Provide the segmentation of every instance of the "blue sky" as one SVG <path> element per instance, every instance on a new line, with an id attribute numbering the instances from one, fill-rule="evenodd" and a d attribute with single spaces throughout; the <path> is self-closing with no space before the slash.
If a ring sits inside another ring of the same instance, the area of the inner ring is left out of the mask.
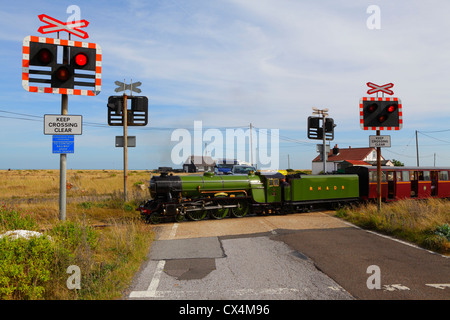
<path id="1" fill-rule="evenodd" d="M 129 128 L 128 134 L 137 136 L 137 147 L 129 149 L 129 169 L 148 169 L 164 166 L 181 167 L 172 163 L 170 154 L 176 143 L 171 140 L 172 131 L 181 128 L 193 129 L 195 121 L 202 121 L 203 128 L 243 128 L 252 123 L 256 129 L 279 129 L 279 168 L 287 168 L 288 154 L 291 168 L 310 169 L 318 141 L 307 139 L 306 119 L 312 114 L 312 107 L 326 108 L 337 125 L 332 146 L 347 147 L 366 147 L 373 132 L 359 129 L 358 99 L 367 95 L 367 81 L 379 84 L 394 83 L 393 91 L 403 102 L 404 124 L 402 130 L 390 133 L 393 147 L 382 150 L 384 158 L 400 160 L 407 165 L 416 165 L 415 130 L 419 130 L 420 161 L 421 165 L 450 166 L 450 18 L 450 3 L 445 0 L 419 1 L 364 1 L 242 0 L 58 1 L 17 1 L 3 3 L 0 12 L 0 58 L 3 66 L 0 75 L 0 169 L 59 169 L 59 156 L 51 151 L 51 136 L 43 135 L 43 114 L 60 114 L 60 95 L 31 93 L 24 90 L 21 83 L 22 40 L 29 35 L 41 35 L 36 31 L 43 23 L 37 18 L 42 12 L 65 22 L 71 14 L 66 12 L 70 4 L 79 6 L 82 19 L 89 21 L 87 42 L 99 43 L 103 50 L 102 91 L 97 97 L 69 96 L 69 114 L 84 115 L 83 136 L 75 136 L 75 153 L 68 155 L 68 169 L 122 169 L 122 149 L 114 146 L 115 135 L 122 135 L 122 127 L 107 127 L 106 103 L 110 95 L 116 95 L 114 81 L 142 81 L 142 95 L 149 97 L 149 124 L 144 128 Z M 372 15 L 366 11 L 371 4 L 380 7 L 380 29 L 368 29 L 366 21 Z"/>

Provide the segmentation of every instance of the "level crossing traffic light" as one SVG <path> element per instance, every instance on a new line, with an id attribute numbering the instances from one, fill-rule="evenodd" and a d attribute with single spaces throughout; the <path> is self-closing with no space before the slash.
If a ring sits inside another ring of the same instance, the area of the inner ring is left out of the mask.
<path id="1" fill-rule="evenodd" d="M 400 99 L 396 98 L 369 98 L 365 97 L 360 99 L 360 124 L 362 129 L 367 130 L 400 130 L 403 124 L 402 113 L 402 105 Z"/>
<path id="2" fill-rule="evenodd" d="M 91 96 L 99 94 L 101 89 L 101 49 L 97 44 L 59 39 L 29 36 L 24 39 L 23 46 L 22 82 L 25 90 L 32 92 L 54 93 L 78 95 L 89 95 Z"/>
<path id="3" fill-rule="evenodd" d="M 144 126 L 148 124 L 148 98 L 145 96 L 127 96 L 127 106 L 131 101 L 131 107 L 129 110 L 127 107 L 127 126 Z M 123 126 L 124 98 L 126 96 L 120 95 L 122 96 L 110 96 L 108 99 L 107 109 L 108 117 L 108 124 L 111 126 Z"/>
<path id="4" fill-rule="evenodd" d="M 323 140 L 323 118 L 321 117 L 315 117 L 312 116 L 308 117 L 308 138 L 310 139 Z M 325 130 L 326 140 L 333 140 L 334 138 L 334 128 L 336 125 L 334 124 L 334 120 L 331 118 L 325 118 Z"/>

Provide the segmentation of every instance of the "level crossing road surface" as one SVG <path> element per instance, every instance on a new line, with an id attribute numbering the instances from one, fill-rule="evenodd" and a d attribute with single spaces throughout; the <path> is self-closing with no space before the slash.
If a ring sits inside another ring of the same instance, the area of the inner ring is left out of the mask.
<path id="1" fill-rule="evenodd" d="M 231 219 L 161 224 L 155 227 L 156 239 L 153 243 L 147 260 L 136 275 L 132 285 L 127 292 L 127 299 L 202 300 L 214 299 L 287 300 L 392 300 L 417 299 L 450 300 L 450 258 L 424 250 L 408 243 L 358 228 L 324 212 L 307 213 L 277 216 L 262 216 Z"/>

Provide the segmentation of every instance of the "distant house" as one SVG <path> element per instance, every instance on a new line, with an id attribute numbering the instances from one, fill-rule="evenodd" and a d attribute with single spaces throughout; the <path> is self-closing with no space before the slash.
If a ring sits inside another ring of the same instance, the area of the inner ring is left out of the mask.
<path id="1" fill-rule="evenodd" d="M 377 155 L 376 148 L 372 147 L 362 148 L 355 148 L 349 147 L 348 149 L 338 148 L 337 145 L 332 149 L 331 149 L 327 159 L 326 168 L 326 172 L 334 172 L 345 169 L 346 167 L 353 166 L 369 166 L 376 165 Z M 317 174 L 323 171 L 323 162 L 319 154 L 312 162 L 312 174 Z M 381 161 L 382 165 L 389 166 L 393 166 L 393 163 L 389 160 L 385 160 L 381 155 Z"/>
<path id="2" fill-rule="evenodd" d="M 183 165 L 183 171 L 186 172 L 214 172 L 215 165 L 215 161 L 209 156 L 191 156 L 190 155 Z"/>

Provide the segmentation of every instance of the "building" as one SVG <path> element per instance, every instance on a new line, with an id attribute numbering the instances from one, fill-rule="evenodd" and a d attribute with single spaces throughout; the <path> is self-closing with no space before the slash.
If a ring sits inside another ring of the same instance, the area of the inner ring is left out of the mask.
<path id="1" fill-rule="evenodd" d="M 377 152 L 375 147 L 358 148 L 354 148 L 350 147 L 347 149 L 338 148 L 337 144 L 335 147 L 329 151 L 326 167 L 326 172 L 334 172 L 345 169 L 346 167 L 353 166 L 369 166 L 376 165 L 377 157 Z M 312 162 L 312 174 L 317 174 L 323 172 L 323 162 L 319 154 Z M 385 160 L 381 155 L 381 164 L 385 166 L 393 166 L 393 163 L 389 160 Z"/>
<path id="2" fill-rule="evenodd" d="M 190 156 L 188 158 L 183 165 L 183 171 L 186 172 L 214 172 L 215 166 L 216 164 L 214 160 L 209 156 Z"/>

